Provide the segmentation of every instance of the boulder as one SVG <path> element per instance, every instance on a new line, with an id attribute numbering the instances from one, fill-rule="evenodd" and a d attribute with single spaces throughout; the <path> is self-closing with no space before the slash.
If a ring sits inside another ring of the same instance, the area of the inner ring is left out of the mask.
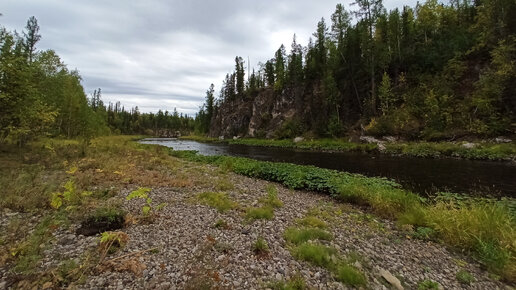
<path id="1" fill-rule="evenodd" d="M 463 147 L 467 149 L 471 149 L 477 146 L 475 145 L 477 144 L 472 143 L 468 143 L 470 142 L 462 144 L 462 148 Z"/>
<path id="2" fill-rule="evenodd" d="M 304 138 L 302 137 L 295 137 L 293 141 L 294 143 L 298 143 L 304 141 Z"/>
<path id="3" fill-rule="evenodd" d="M 386 281 L 397 289 L 399 290 L 403 290 L 404 288 L 398 278 L 397 278 L 388 271 L 384 269 L 380 269 L 379 273 L 381 277 L 385 279 Z"/>

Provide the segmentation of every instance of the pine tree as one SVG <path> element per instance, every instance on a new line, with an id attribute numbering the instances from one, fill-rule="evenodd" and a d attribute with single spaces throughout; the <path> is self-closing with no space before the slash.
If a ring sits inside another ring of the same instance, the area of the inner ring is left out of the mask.
<path id="1" fill-rule="evenodd" d="M 24 43 L 25 45 L 25 51 L 27 54 L 29 63 L 32 63 L 34 54 L 36 50 L 36 46 L 37 42 L 41 39 L 41 35 L 39 34 L 39 30 L 40 28 L 38 24 L 37 19 L 33 16 L 32 15 L 27 22 L 26 28 L 26 32 L 24 31 L 23 33 L 25 37 Z"/>

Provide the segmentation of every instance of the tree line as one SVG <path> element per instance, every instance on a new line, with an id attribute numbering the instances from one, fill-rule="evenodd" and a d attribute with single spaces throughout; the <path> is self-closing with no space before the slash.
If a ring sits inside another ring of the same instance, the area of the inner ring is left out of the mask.
<path id="1" fill-rule="evenodd" d="M 30 17 L 22 34 L 0 28 L 0 143 L 8 143 L 22 145 L 38 137 L 44 136 L 88 139 L 94 136 L 113 133 L 157 135 L 162 130 L 190 132 L 194 127 L 194 118 L 175 112 L 140 113 L 137 107 L 127 111 L 119 102 L 105 106 L 101 99 L 101 89 L 95 90 L 91 97 L 87 96 L 81 83 L 81 76 L 77 70 L 69 70 L 54 50 L 37 51 L 37 45 L 41 38 L 39 31 L 40 28 L 35 17 Z"/>
<path id="2" fill-rule="evenodd" d="M 299 46 L 294 35 L 289 54 L 282 44 L 273 57 L 263 63 L 246 78 L 243 58 L 235 57 L 235 71 L 226 75 L 219 94 L 215 99 L 213 84 L 207 92 L 205 104 L 200 108 L 197 124 L 198 131 L 209 133 L 212 120 L 221 107 L 240 102 L 252 102 L 263 90 L 273 90 L 277 98 L 289 96 L 292 90 L 301 89 L 304 93 L 299 97 L 307 114 L 301 114 L 288 124 L 295 124 L 293 134 L 310 131 L 319 136 L 341 136 L 353 130 L 360 130 L 377 135 L 400 135 L 415 138 L 436 139 L 451 138 L 466 135 L 488 136 L 499 134 L 511 134 L 515 133 L 516 90 L 516 2 L 512 0 L 453 0 L 446 4 L 433 0 L 412 7 L 406 6 L 387 11 L 380 0 L 356 0 L 349 12 L 341 4 L 337 5 L 329 24 L 322 18 L 307 46 Z"/>

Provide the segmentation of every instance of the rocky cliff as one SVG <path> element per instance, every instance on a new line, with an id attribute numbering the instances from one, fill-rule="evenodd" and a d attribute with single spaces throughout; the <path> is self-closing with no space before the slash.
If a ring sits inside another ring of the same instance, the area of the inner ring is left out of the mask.
<path id="1" fill-rule="evenodd" d="M 224 136 L 225 138 L 234 136 L 247 137 L 272 138 L 283 128 L 290 125 L 301 128 L 305 124 L 309 124 L 312 117 L 312 110 L 313 104 L 306 100 L 314 99 L 310 96 L 315 92 L 311 92 L 307 95 L 304 88 L 298 87 L 286 89 L 281 92 L 277 92 L 270 88 L 261 89 L 253 94 L 246 98 L 223 102 L 217 109 L 212 119 L 209 134 L 212 137 L 217 137 Z"/>

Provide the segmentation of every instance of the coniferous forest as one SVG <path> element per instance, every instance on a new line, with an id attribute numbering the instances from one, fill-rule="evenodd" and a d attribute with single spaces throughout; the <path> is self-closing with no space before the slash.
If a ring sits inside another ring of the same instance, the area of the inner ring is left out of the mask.
<path id="1" fill-rule="evenodd" d="M 289 138 L 307 133 L 317 137 L 338 137 L 358 131 L 373 135 L 396 135 L 416 139 L 438 140 L 466 136 L 478 136 L 509 135 L 515 133 L 516 91 L 516 3 L 512 0 L 490 1 L 452 1 L 446 3 L 430 0 L 412 7 L 405 7 L 388 11 L 383 6 L 381 0 L 367 1 L 357 0 L 349 11 L 339 3 L 329 21 L 321 19 L 307 46 L 297 44 L 295 34 L 289 50 L 282 44 L 272 58 L 246 76 L 245 63 L 241 57 L 236 57 L 234 71 L 226 75 L 219 96 L 215 99 L 213 86 L 207 91 L 206 102 L 198 114 L 198 130 L 213 135 L 237 135 L 258 137 Z M 267 107 L 259 107 L 263 102 L 275 104 Z"/>

